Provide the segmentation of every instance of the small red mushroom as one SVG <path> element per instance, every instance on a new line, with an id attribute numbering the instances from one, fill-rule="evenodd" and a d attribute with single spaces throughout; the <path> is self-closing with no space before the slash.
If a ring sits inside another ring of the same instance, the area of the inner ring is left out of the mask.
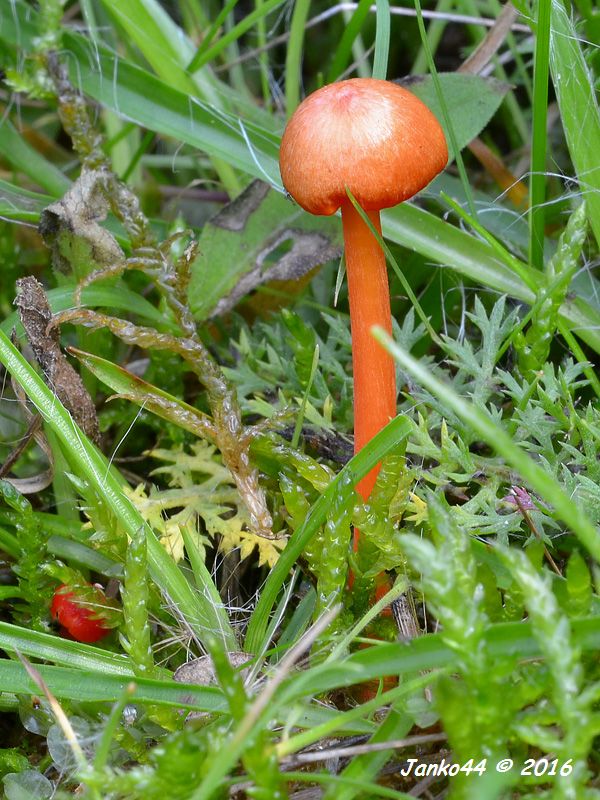
<path id="1" fill-rule="evenodd" d="M 326 86 L 307 97 L 289 120 L 281 142 L 280 169 L 284 187 L 305 210 L 317 215 L 331 215 L 341 208 L 345 247 L 353 353 L 355 453 L 396 415 L 397 394 L 393 359 L 371 335 L 372 327 L 379 326 L 391 334 L 391 312 L 385 256 L 377 241 L 348 198 L 347 188 L 364 209 L 376 230 L 381 232 L 379 209 L 390 207 L 410 198 L 426 186 L 447 164 L 448 152 L 444 133 L 436 117 L 416 96 L 396 84 L 377 79 L 351 79 Z M 378 465 L 358 483 L 357 489 L 365 500 L 369 498 L 379 470 Z"/>
<path id="2" fill-rule="evenodd" d="M 102 590 L 94 586 L 85 587 L 85 592 L 78 595 L 66 585 L 61 585 L 55 591 L 51 606 L 51 617 L 61 625 L 61 630 L 76 641 L 87 643 L 93 643 L 110 634 L 110 628 L 106 624 L 106 620 L 101 615 L 101 610 L 107 602 Z M 90 600 L 90 592 L 94 600 Z"/>

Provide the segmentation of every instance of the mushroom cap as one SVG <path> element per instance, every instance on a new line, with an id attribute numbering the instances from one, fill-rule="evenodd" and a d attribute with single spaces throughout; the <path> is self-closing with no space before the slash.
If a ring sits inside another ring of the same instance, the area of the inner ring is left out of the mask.
<path id="1" fill-rule="evenodd" d="M 302 102 L 290 119 L 283 135 L 280 151 L 280 170 L 284 186 L 289 193 L 305 210 L 318 215 L 332 215 L 347 199 L 346 186 L 364 209 L 372 211 L 393 206 L 413 196 L 428 184 L 446 165 L 448 158 L 447 144 L 440 123 L 427 106 L 408 90 L 386 80 L 357 78 L 330 84 L 313 93 Z"/>

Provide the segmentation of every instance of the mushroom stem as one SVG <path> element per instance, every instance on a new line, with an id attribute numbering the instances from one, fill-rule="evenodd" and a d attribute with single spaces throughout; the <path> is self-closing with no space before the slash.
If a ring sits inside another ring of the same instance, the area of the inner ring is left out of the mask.
<path id="1" fill-rule="evenodd" d="M 351 324 L 354 383 L 354 449 L 356 453 L 396 415 L 396 385 L 394 361 L 391 356 L 372 336 L 371 329 L 377 324 L 391 335 L 392 331 L 389 289 L 385 256 L 375 237 L 353 205 L 348 201 L 342 204 L 342 214 Z M 376 465 L 357 485 L 357 490 L 366 501 L 374 486 L 380 465 Z M 376 230 L 381 233 L 380 215 L 378 210 L 366 213 Z M 355 532 L 355 547 L 359 533 Z"/>

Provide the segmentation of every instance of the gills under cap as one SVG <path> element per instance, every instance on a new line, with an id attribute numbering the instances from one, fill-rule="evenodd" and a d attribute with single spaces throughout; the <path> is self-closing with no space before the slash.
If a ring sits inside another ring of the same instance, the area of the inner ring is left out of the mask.
<path id="1" fill-rule="evenodd" d="M 448 158 L 447 144 L 440 124 L 434 114 L 412 93 L 396 84 L 383 80 L 357 78 L 330 84 L 308 96 L 299 106 L 289 121 L 282 139 L 280 151 L 280 170 L 284 186 L 289 193 L 305 210 L 318 215 L 332 215 L 347 199 L 346 186 L 365 210 L 372 211 L 393 206 L 413 196 L 427 185 L 446 165 Z"/>

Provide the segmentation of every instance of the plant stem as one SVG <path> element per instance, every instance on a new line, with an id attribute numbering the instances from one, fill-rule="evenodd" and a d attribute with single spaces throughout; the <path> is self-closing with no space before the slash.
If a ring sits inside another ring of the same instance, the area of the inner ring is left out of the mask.
<path id="1" fill-rule="evenodd" d="M 341 206 L 344 235 L 352 337 L 352 350 L 354 381 L 354 451 L 358 453 L 396 414 L 396 383 L 393 359 L 374 339 L 371 333 L 372 326 L 378 325 L 392 335 L 389 287 L 384 253 L 370 230 L 349 200 Z M 357 484 L 357 490 L 365 500 L 369 497 L 379 470 L 377 466 Z M 381 232 L 379 211 L 368 212 L 368 216 L 376 230 Z"/>
<path id="2" fill-rule="evenodd" d="M 543 0 L 539 0 L 537 7 L 537 22 L 534 67 L 534 94 L 533 103 L 530 196 L 530 244 L 529 253 L 531 266 L 542 270 L 544 262 L 544 237 L 546 185 L 547 119 L 548 99 L 549 57 L 552 4 Z"/>

